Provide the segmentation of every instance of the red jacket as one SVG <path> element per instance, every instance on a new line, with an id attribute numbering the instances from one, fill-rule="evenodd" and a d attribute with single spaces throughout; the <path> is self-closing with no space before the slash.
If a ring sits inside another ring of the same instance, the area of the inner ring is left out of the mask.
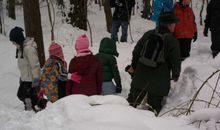
<path id="1" fill-rule="evenodd" d="M 195 32 L 197 32 L 197 29 L 195 21 L 195 17 L 193 12 L 191 8 L 192 7 L 187 6 L 183 7 L 183 6 L 179 4 L 181 3 L 176 3 L 174 8 L 175 16 L 177 16 L 178 17 L 180 21 L 176 24 L 175 31 L 174 31 L 176 38 L 191 38 L 193 37 Z"/>
<path id="2" fill-rule="evenodd" d="M 90 55 L 78 57 L 74 57 L 71 61 L 69 65 L 69 72 L 67 73 L 71 73 L 78 72 L 78 75 L 80 75 L 82 79 L 81 79 L 80 83 L 77 83 L 70 80 L 67 81 L 66 88 L 66 93 L 67 95 L 76 94 L 81 94 L 89 96 L 93 95 L 97 95 L 101 94 L 102 78 L 102 72 L 101 63 L 99 59 L 92 54 L 88 54 Z"/>

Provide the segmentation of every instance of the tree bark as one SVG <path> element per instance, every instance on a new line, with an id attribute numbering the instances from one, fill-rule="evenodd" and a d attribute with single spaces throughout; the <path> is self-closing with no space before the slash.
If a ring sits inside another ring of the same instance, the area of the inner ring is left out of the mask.
<path id="1" fill-rule="evenodd" d="M 23 0 L 23 6 L 24 16 L 24 20 L 26 36 L 30 37 L 34 37 L 35 40 L 37 44 L 37 48 L 40 64 L 42 68 L 45 62 L 45 58 L 44 47 L 43 38 L 41 22 L 41 18 L 39 4 L 39 0 Z"/>
<path id="2" fill-rule="evenodd" d="M 152 8 L 150 2 L 152 0 L 143 0 L 143 9 L 141 17 L 144 18 L 149 18 L 152 13 L 152 9 L 150 8 Z"/>
<path id="3" fill-rule="evenodd" d="M 205 0 L 202 0 L 202 4 L 200 12 L 200 25 L 203 25 L 203 19 L 202 14 L 204 7 Z"/>
<path id="4" fill-rule="evenodd" d="M 48 0 L 46 0 L 47 6 L 48 7 L 48 15 L 49 15 L 50 26 L 51 25 L 51 41 L 54 41 L 55 38 L 55 36 L 54 36 L 54 22 L 55 22 L 55 16 L 54 16 L 54 19 L 52 20 L 51 8 L 50 8 L 50 4 Z M 53 9 L 53 15 L 55 12 L 54 12 L 54 9 Z M 53 4 L 51 3 L 51 4 Z M 54 8 L 52 7 L 52 8 Z M 53 6 L 53 5 L 52 5 Z"/>
<path id="5" fill-rule="evenodd" d="M 4 16 L 2 15 L 3 9 L 2 4 L 3 6 L 3 0 L 0 0 L 0 34 L 4 33 L 3 32 L 2 18 Z"/>
<path id="6" fill-rule="evenodd" d="M 57 0 L 58 7 L 59 6 L 65 7 L 64 6 L 64 1 L 62 0 Z"/>
<path id="7" fill-rule="evenodd" d="M 104 5 L 104 10 L 105 14 L 106 22 L 107 31 L 110 33 L 111 33 L 112 21 L 112 14 L 110 6 L 110 1 L 109 0 L 105 0 Z"/>
<path id="8" fill-rule="evenodd" d="M 70 3 L 72 6 L 68 15 L 69 18 L 70 16 L 70 24 L 74 26 L 75 27 L 79 27 L 80 29 L 87 30 L 87 0 L 70 0 Z"/>
<path id="9" fill-rule="evenodd" d="M 9 0 L 9 6 L 8 11 L 9 17 L 15 20 L 16 19 L 15 10 L 15 0 Z"/>

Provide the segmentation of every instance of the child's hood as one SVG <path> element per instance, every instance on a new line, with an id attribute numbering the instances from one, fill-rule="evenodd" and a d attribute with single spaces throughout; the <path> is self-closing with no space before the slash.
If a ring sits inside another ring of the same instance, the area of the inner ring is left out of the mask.
<path id="1" fill-rule="evenodd" d="M 100 44 L 99 53 L 104 53 L 114 55 L 118 57 L 119 53 L 117 51 L 116 42 L 111 39 L 106 37 L 107 38 L 104 38 L 102 39 Z"/>

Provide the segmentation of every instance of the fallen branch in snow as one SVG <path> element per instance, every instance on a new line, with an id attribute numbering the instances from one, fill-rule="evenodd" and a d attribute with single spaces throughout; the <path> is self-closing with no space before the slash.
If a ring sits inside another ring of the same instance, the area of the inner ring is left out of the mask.
<path id="1" fill-rule="evenodd" d="M 214 97 L 214 93 L 216 92 L 217 87 L 220 77 L 220 73 L 219 73 L 216 84 L 211 97 L 209 102 L 208 107 L 208 109 Z"/>
<path id="2" fill-rule="evenodd" d="M 220 72 L 220 70 L 216 70 L 218 71 L 212 72 L 214 73 L 210 75 L 205 81 L 204 83 L 203 81 L 203 83 L 199 89 L 198 90 L 193 97 L 192 102 L 191 102 L 187 112 L 186 114 L 187 116 L 190 112 L 193 105 L 195 101 L 195 100 L 200 92 L 201 90 L 205 85 L 208 81 L 210 79 L 217 73 Z"/>

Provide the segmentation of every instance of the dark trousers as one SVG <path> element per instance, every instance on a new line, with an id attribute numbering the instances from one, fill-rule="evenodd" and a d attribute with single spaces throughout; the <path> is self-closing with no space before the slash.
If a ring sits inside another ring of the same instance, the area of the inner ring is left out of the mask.
<path id="1" fill-rule="evenodd" d="M 134 88 L 131 88 L 130 92 L 128 96 L 127 100 L 131 106 L 135 107 L 135 108 L 139 105 L 140 105 L 142 101 L 146 95 L 147 93 L 147 103 L 153 108 L 149 108 L 150 111 L 154 111 L 154 109 L 157 113 L 157 115 L 160 111 L 162 107 L 162 104 L 161 103 L 163 99 L 163 96 L 156 95 L 148 92 L 146 90 L 142 90 Z"/>
<path id="2" fill-rule="evenodd" d="M 65 97 L 66 95 L 66 91 L 65 87 L 66 85 L 66 81 L 58 81 L 58 97 L 59 99 Z"/>
<path id="3" fill-rule="evenodd" d="M 220 27 L 216 29 L 211 29 L 211 42 L 212 40 L 211 48 L 212 52 L 220 52 Z"/>
<path id="4" fill-rule="evenodd" d="M 29 98 L 31 99 L 32 107 L 33 107 L 33 109 L 36 104 L 38 99 L 37 100 L 37 95 L 35 93 L 35 88 L 32 87 L 32 82 L 22 81 L 20 79 L 20 84 L 19 88 L 17 92 L 17 97 L 25 104 L 24 100 L 26 99 L 24 98 Z"/>
<path id="5" fill-rule="evenodd" d="M 117 36 L 120 27 L 121 25 L 122 31 L 122 35 L 120 41 L 121 42 L 127 42 L 127 38 L 128 34 L 127 35 L 128 27 L 128 21 L 118 20 L 120 19 L 116 20 L 113 20 L 112 24 L 111 35 L 111 39 L 115 41 L 118 41 L 118 34 Z"/>
<path id="6" fill-rule="evenodd" d="M 190 56 L 191 44 L 192 39 L 190 38 L 180 38 L 178 39 L 180 47 L 181 59 L 183 60 L 188 57 Z"/>

